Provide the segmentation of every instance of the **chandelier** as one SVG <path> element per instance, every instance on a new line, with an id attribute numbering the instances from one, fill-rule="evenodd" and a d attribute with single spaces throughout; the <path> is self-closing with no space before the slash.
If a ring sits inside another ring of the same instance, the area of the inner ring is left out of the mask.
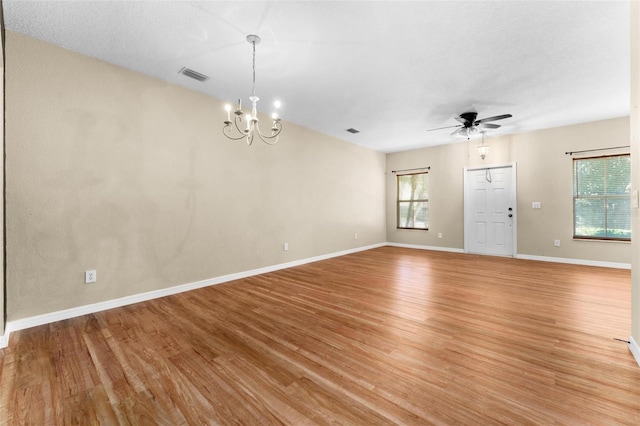
<path id="1" fill-rule="evenodd" d="M 242 109 L 241 101 L 239 98 L 232 121 L 231 114 L 232 107 L 229 103 L 224 106 L 227 113 L 227 118 L 224 122 L 223 132 L 226 137 L 233 140 L 240 140 L 246 138 L 247 145 L 252 145 L 255 135 L 266 144 L 272 145 L 278 142 L 279 135 L 282 129 L 282 124 L 276 111 L 271 116 L 272 122 L 270 134 L 263 133 L 260 128 L 260 122 L 257 115 L 257 103 L 260 97 L 256 96 L 255 71 L 255 60 L 256 44 L 260 44 L 261 38 L 257 35 L 247 35 L 246 40 L 253 46 L 253 84 L 252 93 L 249 99 L 251 102 L 251 113 L 245 113 Z M 280 107 L 280 101 L 274 103 L 276 110 Z"/>

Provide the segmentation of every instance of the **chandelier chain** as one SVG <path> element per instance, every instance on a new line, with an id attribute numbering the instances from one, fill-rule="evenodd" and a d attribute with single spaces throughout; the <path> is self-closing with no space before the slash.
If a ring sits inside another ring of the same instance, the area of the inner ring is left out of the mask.
<path id="1" fill-rule="evenodd" d="M 256 61 L 256 44 L 255 39 L 253 42 L 252 40 L 253 50 L 253 83 L 252 96 L 255 96 L 256 88 L 256 77 L 255 79 L 256 71 L 255 63 Z"/>

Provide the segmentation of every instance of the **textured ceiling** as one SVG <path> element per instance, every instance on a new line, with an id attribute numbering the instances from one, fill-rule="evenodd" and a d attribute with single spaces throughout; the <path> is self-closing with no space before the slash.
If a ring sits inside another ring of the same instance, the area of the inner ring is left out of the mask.
<path id="1" fill-rule="evenodd" d="M 498 122 L 502 128 L 488 132 L 487 137 L 629 115 L 629 1 L 437 1 L 214 1 L 3 1 L 6 28 L 230 102 L 242 96 L 246 106 L 251 89 L 251 45 L 244 40 L 247 34 L 259 34 L 263 39 L 256 52 L 257 91 L 266 114 L 273 99 L 283 101 L 281 116 L 288 121 L 385 153 L 461 141 L 465 137 L 449 135 L 453 129 L 427 132 L 428 129 L 458 124 L 453 117 L 468 110 L 478 111 L 478 118 L 508 113 L 514 117 Z M 203 84 L 177 73 L 185 66 L 211 77 Z M 225 112 L 210 118 L 222 122 Z M 350 127 L 361 131 L 354 135 L 345 131 Z"/>

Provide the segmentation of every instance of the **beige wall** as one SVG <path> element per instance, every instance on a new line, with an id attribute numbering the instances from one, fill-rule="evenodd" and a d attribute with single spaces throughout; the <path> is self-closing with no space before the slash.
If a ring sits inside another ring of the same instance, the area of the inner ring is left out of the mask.
<path id="1" fill-rule="evenodd" d="M 572 159 L 564 152 L 629 145 L 629 117 L 614 119 L 487 139 L 486 143 L 492 146 L 486 160 L 481 160 L 476 151 L 477 139 L 459 143 L 387 155 L 386 187 L 387 191 L 387 241 L 393 242 L 460 249 L 464 248 L 463 174 L 464 167 L 496 164 L 517 163 L 517 252 L 521 255 L 528 255 L 597 261 L 631 263 L 631 248 L 629 243 L 572 241 Z M 430 165 L 430 231 L 398 230 L 395 225 L 395 177 L 390 171 Z M 541 202 L 542 209 L 533 210 L 530 205 L 533 201 Z M 553 247 L 553 239 L 561 239 L 561 247 Z M 444 234 L 442 239 L 437 238 L 438 233 Z"/>
<path id="2" fill-rule="evenodd" d="M 387 241 L 399 243 L 451 248 L 463 248 L 463 220 L 462 170 L 466 163 L 467 153 L 467 144 L 451 144 L 416 150 L 390 154 L 387 155 L 386 189 L 387 197 L 386 217 L 387 221 Z M 414 230 L 397 230 L 396 225 L 396 175 L 391 171 L 427 167 L 431 168 L 429 172 L 429 219 L 430 231 Z M 437 238 L 438 233 L 444 234 L 442 239 Z"/>
<path id="3" fill-rule="evenodd" d="M 630 129 L 632 153 L 632 190 L 636 191 L 640 190 L 640 2 L 632 0 L 630 18 L 630 57 L 631 63 L 630 78 L 631 82 L 630 101 Z M 640 242 L 636 237 L 632 245 L 632 335 L 636 343 L 640 343 Z M 640 213 L 639 209 L 634 209 L 632 219 L 632 234 L 637 236 L 640 229 Z"/>
<path id="4" fill-rule="evenodd" d="M 7 138 L 7 310 L 9 321 L 224 275 L 364 246 L 385 241 L 384 192 L 385 155 L 287 123 L 277 146 L 230 141 L 221 135 L 224 112 L 220 101 L 20 35 L 7 31 Z M 84 270 L 97 269 L 97 284 L 84 285 Z M 290 249 L 284 253 L 282 243 L 288 242 Z"/>

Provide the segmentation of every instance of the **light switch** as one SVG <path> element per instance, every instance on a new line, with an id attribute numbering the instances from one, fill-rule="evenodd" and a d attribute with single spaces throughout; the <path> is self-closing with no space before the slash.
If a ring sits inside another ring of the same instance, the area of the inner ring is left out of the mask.
<path id="1" fill-rule="evenodd" d="M 532 209 L 540 209 L 541 207 L 541 203 L 539 202 L 532 202 Z"/>
<path id="2" fill-rule="evenodd" d="M 640 202 L 639 191 L 637 190 L 633 191 L 632 192 L 632 204 L 633 208 L 639 208 L 640 206 Z"/>

